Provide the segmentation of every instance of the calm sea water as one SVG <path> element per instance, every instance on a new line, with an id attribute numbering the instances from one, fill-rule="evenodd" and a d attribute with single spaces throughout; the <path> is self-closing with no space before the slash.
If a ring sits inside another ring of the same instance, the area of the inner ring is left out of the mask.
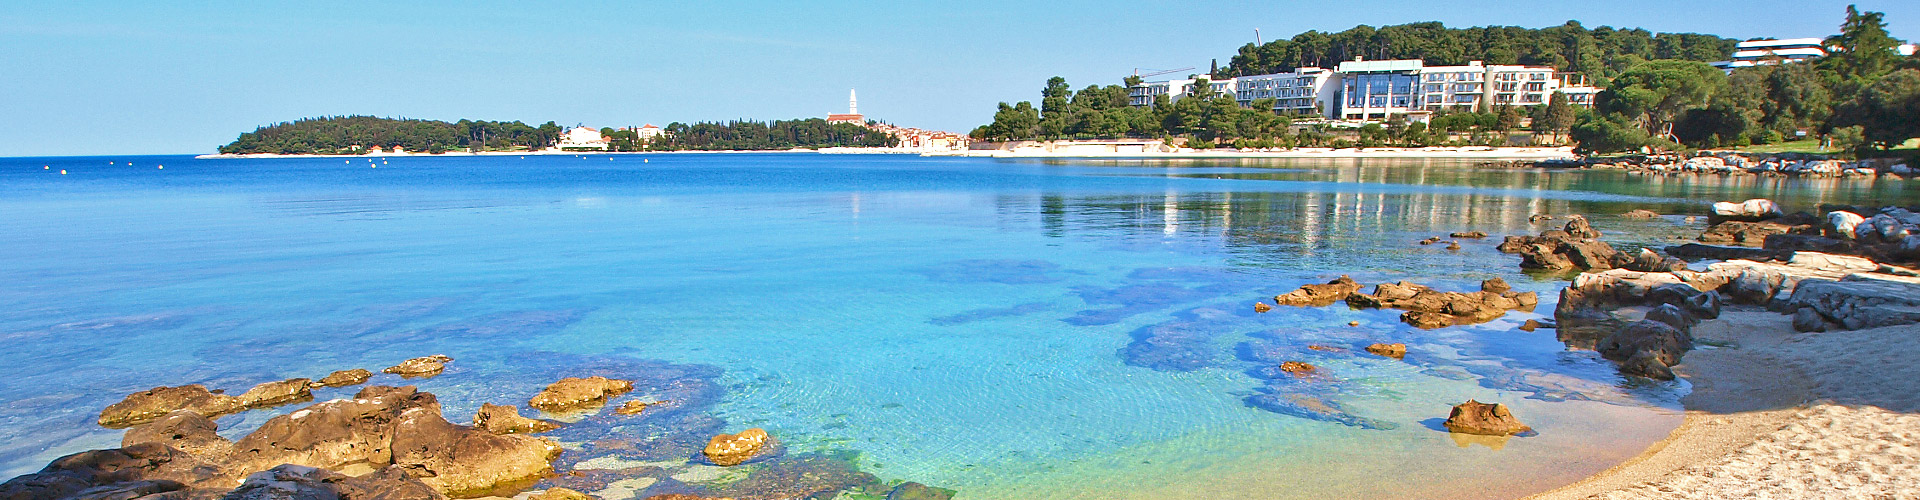
<path id="1" fill-rule="evenodd" d="M 1618 173 L 1547 173 L 1480 169 L 1450 162 L 1110 161 L 1030 162 L 885 156 L 715 155 L 229 160 L 154 157 L 0 158 L 0 402 L 0 477 L 27 473 L 66 453 L 118 445 L 119 433 L 91 425 L 99 409 L 131 391 L 193 382 L 238 391 L 252 384 L 443 353 L 457 358 L 445 375 L 413 382 L 441 396 L 450 420 L 463 421 L 482 402 L 521 404 L 542 385 L 584 367 L 639 362 L 694 366 L 725 390 L 704 409 L 729 431 L 763 426 L 797 452 L 844 451 L 877 477 L 958 488 L 963 498 L 1482 498 L 1547 490 L 1626 460 L 1677 426 L 1684 383 L 1630 382 L 1590 352 L 1568 350 L 1549 331 L 1519 332 L 1519 322 L 1550 312 L 1560 281 L 1518 273 L 1517 258 L 1493 251 L 1499 235 L 1537 232 L 1529 215 L 1587 213 L 1616 242 L 1662 245 L 1701 226 L 1684 220 L 1712 201 L 1769 195 L 1798 210 L 1819 203 L 1912 203 L 1918 191 L 1903 182 L 1634 177 Z M 1395 312 L 1327 307 L 1251 312 L 1254 301 L 1342 274 L 1367 282 L 1409 280 L 1460 291 L 1496 275 L 1543 297 L 1541 308 L 1482 325 L 1420 331 L 1398 323 Z M 1252 408 L 1263 352 L 1284 352 L 1326 368 L 1332 381 L 1306 391 L 1389 428 L 1364 428 Z M 1469 398 L 1506 403 L 1540 435 L 1501 441 L 1457 441 L 1437 426 L 1450 405 Z M 1306 350 L 1311 343 L 1356 349 L 1372 342 L 1406 342 L 1412 353 L 1404 360 Z M 1467 229 L 1496 235 L 1453 252 L 1415 241 Z M 575 449 L 565 463 L 595 458 L 574 439 L 649 440 L 616 426 L 597 436 L 558 435 Z M 274 410 L 221 418 L 224 435 L 242 435 Z M 1635 207 L 1677 215 L 1646 222 L 1612 216 Z"/>

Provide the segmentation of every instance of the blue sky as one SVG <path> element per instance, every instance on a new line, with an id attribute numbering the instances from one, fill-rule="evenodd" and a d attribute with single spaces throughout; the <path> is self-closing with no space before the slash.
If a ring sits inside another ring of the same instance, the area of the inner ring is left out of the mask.
<path id="1" fill-rule="evenodd" d="M 263 124 L 316 115 L 360 114 L 453 120 L 463 118 L 616 126 L 683 121 L 810 117 L 843 110 L 848 88 L 859 88 L 863 113 L 898 124 L 963 132 L 989 119 L 996 101 L 1035 100 L 1045 78 L 1063 75 L 1075 87 L 1116 82 L 1135 68 L 1201 67 L 1229 57 L 1259 29 L 1268 40 L 1306 31 L 1439 20 L 1451 26 L 1512 25 L 1543 27 L 1575 19 L 1587 24 L 1715 34 L 1737 38 L 1823 36 L 1836 31 L 1847 1 L 1541 1 L 1506 3 L 1457 1 L 1177 2 L 1116 1 L 1020 2 L 594 2 L 138 2 L 9 0 L 0 5 L 0 156 L 203 153 Z M 1920 1 L 1859 1 L 1862 9 L 1886 12 L 1896 38 L 1920 38 Z"/>

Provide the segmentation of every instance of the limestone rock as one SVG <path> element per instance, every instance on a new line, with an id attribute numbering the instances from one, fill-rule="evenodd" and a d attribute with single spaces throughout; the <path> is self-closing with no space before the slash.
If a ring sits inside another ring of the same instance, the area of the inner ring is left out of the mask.
<path id="1" fill-rule="evenodd" d="M 430 471 L 430 476 L 420 477 L 421 482 L 451 496 L 465 497 L 491 494 L 499 490 L 531 485 L 552 469 L 552 461 L 562 450 L 552 441 L 519 434 L 498 435 L 478 429 L 451 424 L 440 415 L 437 408 L 414 407 L 404 410 L 392 424 L 391 464 L 410 471 Z"/>
<path id="2" fill-rule="evenodd" d="M 312 384 L 316 388 L 327 387 L 343 387 L 361 384 L 367 381 L 371 376 L 371 372 L 365 369 L 355 368 L 355 369 L 335 371 Z"/>
<path id="3" fill-rule="evenodd" d="M 704 456 L 716 465 L 725 466 L 737 465 L 752 459 L 768 446 L 768 442 L 774 439 L 763 430 L 758 428 L 751 428 L 736 434 L 722 434 L 712 437 L 703 451 Z"/>
<path id="4" fill-rule="evenodd" d="M 1859 239 L 1869 243 L 1899 243 L 1911 234 L 1903 222 L 1887 214 L 1878 214 L 1866 219 L 1855 228 Z"/>
<path id="5" fill-rule="evenodd" d="M 601 376 L 592 376 L 584 378 L 572 377 L 564 378 L 551 384 L 529 401 L 531 407 L 550 412 L 562 412 L 603 404 L 607 398 L 630 391 L 633 387 L 632 381 L 612 379 Z"/>
<path id="6" fill-rule="evenodd" d="M 391 463 L 394 452 L 393 426 L 403 412 L 418 409 L 437 415 L 440 405 L 432 394 L 419 392 L 412 387 L 371 386 L 362 390 L 353 398 L 318 403 L 297 411 L 270 419 L 253 432 L 235 442 L 229 466 L 240 471 L 261 471 L 283 464 L 333 469 L 360 462 L 382 465 Z"/>
<path id="7" fill-rule="evenodd" d="M 1426 329 L 1436 329 L 1454 325 L 1454 317 L 1445 313 L 1433 312 L 1409 311 L 1402 314 L 1400 319 L 1406 323 L 1417 328 Z"/>
<path id="8" fill-rule="evenodd" d="M 1629 218 L 1650 219 L 1657 218 L 1661 215 L 1659 213 L 1648 210 L 1642 209 L 1635 209 L 1622 214 L 1622 217 Z"/>
<path id="9" fill-rule="evenodd" d="M 1851 274 L 1838 281 L 1806 280 L 1794 288 L 1786 303 L 1789 308 L 1810 309 L 1850 330 L 1920 323 L 1920 279 L 1883 275 Z"/>
<path id="10" fill-rule="evenodd" d="M 1845 211 L 1832 211 L 1827 214 L 1826 230 L 1830 236 L 1848 240 L 1852 240 L 1857 238 L 1856 228 L 1867 219 L 1857 214 Z"/>
<path id="11" fill-rule="evenodd" d="M 1263 302 L 1256 302 L 1254 309 L 1256 313 L 1265 313 L 1270 311 L 1273 307 Z"/>
<path id="12" fill-rule="evenodd" d="M 55 460 L 38 472 L 13 478 L 0 485 L 0 499 L 61 499 L 76 498 L 78 493 L 88 489 L 118 490 L 122 493 L 140 493 L 117 498 L 133 498 L 141 495 L 193 488 L 211 488 L 224 489 L 231 486 L 235 479 L 225 474 L 220 467 L 180 450 L 158 443 L 141 443 L 117 449 L 86 451 L 65 456 Z"/>
<path id="13" fill-rule="evenodd" d="M 1603 234 L 1593 228 L 1584 216 L 1578 215 L 1571 215 L 1563 229 L 1571 237 L 1577 239 L 1595 239 L 1600 238 Z"/>
<path id="14" fill-rule="evenodd" d="M 1653 303 L 1674 305 L 1696 318 L 1703 319 L 1714 319 L 1719 316 L 1721 309 L 1720 301 L 1716 292 L 1704 291 L 1687 284 L 1669 284 L 1657 286 L 1647 292 L 1646 299 Z"/>
<path id="15" fill-rule="evenodd" d="M 128 429 L 121 442 L 123 448 L 143 443 L 158 443 L 189 453 L 201 459 L 215 462 L 224 461 L 231 452 L 232 442 L 216 434 L 217 426 L 211 419 L 189 410 L 177 410 L 145 424 Z"/>
<path id="16" fill-rule="evenodd" d="M 473 419 L 473 426 L 497 434 L 535 434 L 550 431 L 557 428 L 561 425 L 551 421 L 529 418 L 520 415 L 516 407 L 508 405 L 483 404 Z"/>
<path id="17" fill-rule="evenodd" d="M 1685 333 L 1665 323 L 1654 321 L 1643 320 L 1628 324 L 1597 344 L 1596 349 L 1602 356 L 1615 361 L 1626 361 L 1643 353 L 1651 355 L 1662 364 L 1668 366 L 1678 364 L 1684 353 L 1692 348 L 1691 338 Z"/>
<path id="18" fill-rule="evenodd" d="M 263 408 L 310 400 L 312 396 L 309 378 L 296 378 L 282 381 L 262 383 L 255 386 L 239 396 L 239 403 L 248 408 Z"/>
<path id="19" fill-rule="evenodd" d="M 1509 436 L 1533 432 L 1531 428 L 1521 423 L 1506 406 L 1496 403 L 1488 404 L 1470 400 L 1459 405 L 1454 406 L 1443 425 L 1451 432 L 1458 433 L 1497 436 Z"/>
<path id="20" fill-rule="evenodd" d="M 1683 311 L 1679 307 L 1672 304 L 1662 304 L 1648 311 L 1644 319 L 1664 323 L 1682 332 L 1690 332 L 1690 328 L 1699 322 L 1700 320 Z"/>
<path id="21" fill-rule="evenodd" d="M 1715 244 L 1734 244 L 1753 247 L 1762 247 L 1770 236 L 1790 234 L 1796 231 L 1812 230 L 1811 226 L 1797 226 L 1771 222 L 1758 222 L 1728 221 L 1711 226 L 1696 239 L 1702 243 Z"/>
<path id="22" fill-rule="evenodd" d="M 175 387 L 159 387 L 129 395 L 120 402 L 111 405 L 102 410 L 97 420 L 99 425 L 111 428 L 121 428 L 146 422 L 177 410 L 189 410 L 210 417 L 214 417 L 242 410 L 239 398 L 210 392 L 201 385 L 192 384 Z"/>
<path id="23" fill-rule="evenodd" d="M 1640 351 L 1621 363 L 1620 370 L 1622 374 L 1661 380 L 1673 380 L 1675 376 L 1669 365 L 1664 362 L 1658 354 L 1648 351 Z"/>
<path id="24" fill-rule="evenodd" d="M 1740 270 L 1738 275 L 1723 289 L 1732 301 L 1738 303 L 1761 305 L 1767 305 L 1779 291 L 1785 281 L 1785 275 L 1775 270 L 1755 267 Z"/>
<path id="25" fill-rule="evenodd" d="M 1793 313 L 1792 318 L 1792 325 L 1796 331 L 1803 332 L 1823 332 L 1827 330 L 1828 324 L 1825 318 L 1812 308 L 1800 308 Z"/>
<path id="26" fill-rule="evenodd" d="M 1455 238 L 1476 239 L 1482 239 L 1488 236 L 1485 232 L 1477 231 L 1470 231 L 1466 232 L 1455 232 L 1450 234 L 1449 237 Z"/>
<path id="27" fill-rule="evenodd" d="M 1286 306 L 1323 307 L 1344 299 L 1349 295 L 1360 290 L 1362 286 L 1347 276 L 1343 275 L 1339 278 L 1324 284 L 1313 284 L 1305 285 L 1294 291 L 1275 297 L 1275 305 Z"/>
<path id="28" fill-rule="evenodd" d="M 1407 352 L 1407 346 L 1403 343 L 1394 343 L 1390 344 L 1384 343 L 1375 343 L 1366 347 L 1366 351 L 1376 355 L 1398 359 L 1403 358 Z"/>
<path id="29" fill-rule="evenodd" d="M 358 478 L 323 469 L 296 465 L 283 465 L 249 475 L 240 487 L 228 493 L 222 500 L 445 500 L 446 496 L 400 469 L 391 466 Z"/>
<path id="30" fill-rule="evenodd" d="M 1739 203 L 1725 202 L 1718 202 L 1713 204 L 1714 215 L 1731 220 L 1744 220 L 1755 221 L 1778 217 L 1784 213 L 1779 204 L 1767 199 L 1750 199 Z"/>
<path id="31" fill-rule="evenodd" d="M 1511 291 L 1511 287 L 1506 281 L 1499 277 L 1495 277 L 1483 281 L 1481 285 L 1481 290 L 1486 292 L 1495 293 L 1505 293 Z"/>
<path id="32" fill-rule="evenodd" d="M 395 374 L 407 378 L 423 378 L 435 376 L 444 371 L 444 364 L 454 359 L 445 355 L 437 354 L 429 356 L 409 359 L 397 365 L 383 369 L 383 373 Z"/>

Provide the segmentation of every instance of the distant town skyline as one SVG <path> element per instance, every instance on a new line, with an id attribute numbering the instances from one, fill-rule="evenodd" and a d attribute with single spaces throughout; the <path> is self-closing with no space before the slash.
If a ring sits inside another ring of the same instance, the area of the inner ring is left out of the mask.
<path id="1" fill-rule="evenodd" d="M 1525 7 L 1454 1 L 1317 3 L 1215 2 L 1201 8 L 1142 2 L 981 2 L 958 4 L 727 2 L 692 4 L 616 2 L 534 6 L 514 2 L 281 4 L 229 2 L 180 6 L 142 2 L 14 2 L 0 9 L 0 113 L 0 156 L 205 153 L 258 126 L 310 116 L 353 114 L 445 120 L 463 118 L 622 127 L 679 122 L 823 117 L 845 109 L 848 90 L 858 88 L 865 116 L 903 126 L 963 132 L 989 121 L 994 102 L 1036 100 L 1046 77 L 1063 76 L 1074 88 L 1115 83 L 1132 72 L 1193 66 L 1201 74 L 1216 57 L 1221 64 L 1259 31 L 1268 41 L 1303 32 L 1437 20 L 1454 27 L 1491 25 L 1552 26 L 1573 19 L 1589 26 L 1637 27 L 1660 32 L 1699 32 L 1736 38 L 1825 36 L 1836 32 L 1849 2 L 1634 2 L 1528 2 Z M 1883 11 L 1895 38 L 1920 39 L 1920 6 L 1912 2 L 1855 2 L 1862 10 Z"/>

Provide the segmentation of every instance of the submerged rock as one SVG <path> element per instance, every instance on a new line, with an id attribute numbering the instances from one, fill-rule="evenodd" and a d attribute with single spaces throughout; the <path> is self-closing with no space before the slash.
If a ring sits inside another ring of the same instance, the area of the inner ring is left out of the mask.
<path id="1" fill-rule="evenodd" d="M 1531 433 L 1532 429 L 1515 418 L 1507 407 L 1498 403 L 1488 404 L 1470 400 L 1459 405 L 1454 406 L 1443 425 L 1451 432 L 1470 434 L 1498 436 L 1508 436 Z"/>
<path id="2" fill-rule="evenodd" d="M 1256 313 L 1265 313 L 1270 311 L 1273 307 L 1263 302 L 1256 302 L 1254 309 Z"/>
<path id="3" fill-rule="evenodd" d="M 383 373 L 395 374 L 407 378 L 423 378 L 435 376 L 444 371 L 444 364 L 453 360 L 450 356 L 437 354 L 429 356 L 409 359 L 397 365 L 383 369 Z"/>
<path id="4" fill-rule="evenodd" d="M 1455 232 L 1450 234 L 1449 237 L 1455 238 L 1478 239 L 1482 239 L 1488 237 L 1487 233 L 1479 231 L 1470 231 L 1466 232 Z"/>
<path id="5" fill-rule="evenodd" d="M 615 409 L 615 413 L 621 415 L 637 415 L 642 414 L 648 407 L 670 403 L 670 401 L 648 401 L 630 400 Z"/>
<path id="6" fill-rule="evenodd" d="M 312 399 L 310 379 L 302 378 L 295 378 L 282 381 L 263 383 L 255 386 L 239 396 L 239 403 L 248 408 L 261 408 L 305 401 Z"/>
<path id="7" fill-rule="evenodd" d="M 211 392 L 201 385 L 191 384 L 177 387 L 158 387 L 129 395 L 120 402 L 107 406 L 99 415 L 97 423 L 103 427 L 121 428 L 146 422 L 177 410 L 188 410 L 211 418 L 245 409 L 239 398 Z"/>
<path id="8" fill-rule="evenodd" d="M 1672 379 L 1671 371 L 1664 368 L 1678 364 L 1685 352 L 1692 348 L 1691 338 L 1686 333 L 1664 322 L 1643 320 L 1631 323 L 1598 342 L 1596 349 L 1602 356 L 1612 360 L 1633 363 L 1623 365 L 1623 372 L 1630 375 L 1643 376 L 1668 380 Z"/>
<path id="9" fill-rule="evenodd" d="M 1403 343 L 1375 343 L 1366 347 L 1366 351 L 1376 355 L 1398 359 L 1403 359 L 1407 352 L 1407 346 Z"/>
<path id="10" fill-rule="evenodd" d="M 876 477 L 856 469 L 850 461 L 844 458 L 819 454 L 807 454 L 768 461 L 762 468 L 750 473 L 743 479 L 716 487 L 714 493 L 726 497 L 746 499 L 820 499 L 847 498 L 841 494 L 857 488 L 876 492 L 881 487 Z"/>
<path id="11" fill-rule="evenodd" d="M 751 428 L 736 434 L 721 434 L 712 437 L 702 453 L 710 461 L 717 465 L 726 466 L 738 465 L 754 458 L 763 451 L 773 438 L 760 428 Z"/>
<path id="12" fill-rule="evenodd" d="M 950 500 L 956 491 L 948 489 L 931 487 L 917 482 L 907 482 L 897 486 L 891 490 L 884 500 Z"/>
<path id="13" fill-rule="evenodd" d="M 561 412 L 604 404 L 609 397 L 632 391 L 633 383 L 627 380 L 610 379 L 602 376 L 592 376 L 584 378 L 570 377 L 561 379 L 549 385 L 529 401 L 529 406 L 548 412 Z"/>
<path id="14" fill-rule="evenodd" d="M 1635 209 L 1622 214 L 1622 217 L 1629 218 L 1651 219 L 1660 217 L 1659 213 L 1653 211 L 1642 209 Z"/>
<path id="15" fill-rule="evenodd" d="M 1247 403 L 1254 407 L 1281 414 L 1316 420 L 1331 422 L 1368 429 L 1387 430 L 1397 428 L 1397 424 L 1352 414 L 1336 401 L 1301 392 L 1267 392 L 1248 397 Z"/>
<path id="16" fill-rule="evenodd" d="M 367 381 L 371 376 L 371 372 L 365 369 L 354 368 L 356 369 L 335 371 L 313 383 L 313 387 L 319 388 L 324 387 L 343 387 L 361 384 Z"/>
<path id="17" fill-rule="evenodd" d="M 556 422 L 525 417 L 520 415 L 516 407 L 508 405 L 483 404 L 473 419 L 473 426 L 497 434 L 537 434 L 559 428 L 560 424 Z"/>
<path id="18" fill-rule="evenodd" d="M 1296 361 L 1287 361 L 1280 364 L 1279 369 L 1283 372 L 1298 377 L 1315 375 L 1318 371 L 1318 367 L 1308 363 Z"/>

